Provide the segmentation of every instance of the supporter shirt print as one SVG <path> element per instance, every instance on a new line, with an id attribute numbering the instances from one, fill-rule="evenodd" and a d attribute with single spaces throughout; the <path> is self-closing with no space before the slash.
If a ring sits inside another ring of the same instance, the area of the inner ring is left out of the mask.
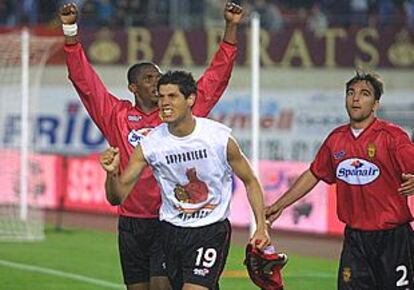
<path id="1" fill-rule="evenodd" d="M 160 209 L 160 219 L 178 226 L 193 227 L 203 226 L 224 220 L 229 214 L 232 191 L 232 171 L 227 159 L 227 146 L 230 135 L 231 129 L 215 121 L 203 118 L 196 118 L 196 125 L 192 133 L 183 137 L 178 137 L 170 134 L 167 124 L 163 124 L 155 128 L 140 144 L 144 157 L 153 170 L 154 175 L 161 187 L 163 202 Z"/>

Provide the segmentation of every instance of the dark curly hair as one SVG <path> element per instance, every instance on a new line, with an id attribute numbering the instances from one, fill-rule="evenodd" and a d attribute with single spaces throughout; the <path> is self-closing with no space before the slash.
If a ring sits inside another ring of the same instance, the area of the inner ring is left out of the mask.
<path id="1" fill-rule="evenodd" d="M 135 83 L 139 75 L 142 73 L 143 69 L 150 67 L 152 67 L 161 72 L 160 68 L 154 63 L 152 62 L 141 62 L 133 65 L 128 69 L 127 76 L 128 84 L 130 84 Z"/>
<path id="2" fill-rule="evenodd" d="M 162 85 L 173 84 L 178 86 L 180 91 L 184 96 L 186 98 L 187 98 L 192 94 L 196 94 L 197 92 L 197 85 L 191 73 L 184 71 L 179 70 L 175 71 L 169 71 L 162 75 L 158 82 L 157 89 L 159 90 L 160 86 Z"/>
<path id="3" fill-rule="evenodd" d="M 355 76 L 349 80 L 346 84 L 346 92 L 349 90 L 350 86 L 357 82 L 362 81 L 366 81 L 370 83 L 373 86 L 374 90 L 374 95 L 376 100 L 380 100 L 381 97 L 384 92 L 384 83 L 380 76 L 377 74 L 373 72 L 369 72 L 361 70 L 357 70 Z"/>

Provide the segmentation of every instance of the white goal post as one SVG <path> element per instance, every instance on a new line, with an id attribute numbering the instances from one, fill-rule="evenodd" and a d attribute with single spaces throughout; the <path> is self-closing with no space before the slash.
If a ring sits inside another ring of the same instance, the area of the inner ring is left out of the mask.
<path id="1" fill-rule="evenodd" d="M 39 88 L 41 84 L 41 77 L 47 60 L 63 41 L 60 37 L 47 37 L 31 35 L 27 27 L 17 32 L 0 34 L 0 158 L 0 241 L 29 240 L 40 240 L 44 238 L 44 213 L 36 198 L 39 190 L 36 171 L 31 160 L 36 150 L 33 140 L 32 123 L 33 117 L 37 110 Z M 7 130 L 14 130 L 20 132 L 12 142 L 6 140 Z"/>
<path id="2" fill-rule="evenodd" d="M 259 127 L 260 107 L 260 16 L 257 12 L 253 12 L 251 16 L 251 85 L 251 91 L 252 99 L 251 97 L 252 115 L 252 134 L 251 141 L 252 139 L 251 152 L 251 160 L 252 166 L 258 177 L 259 175 L 259 155 L 260 125 Z M 251 214 L 250 229 L 250 233 L 253 234 L 256 229 L 255 226 L 253 213 Z"/>

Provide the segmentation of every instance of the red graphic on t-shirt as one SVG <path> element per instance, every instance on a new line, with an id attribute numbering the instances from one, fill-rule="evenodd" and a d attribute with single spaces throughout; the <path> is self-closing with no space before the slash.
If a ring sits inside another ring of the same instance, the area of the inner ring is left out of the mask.
<path id="1" fill-rule="evenodd" d="M 189 181 L 186 185 L 181 185 L 177 184 L 174 190 L 175 196 L 178 200 L 182 202 L 196 204 L 207 200 L 208 194 L 208 188 L 205 182 L 204 182 L 198 178 L 197 173 L 195 168 L 187 169 L 186 174 Z"/>

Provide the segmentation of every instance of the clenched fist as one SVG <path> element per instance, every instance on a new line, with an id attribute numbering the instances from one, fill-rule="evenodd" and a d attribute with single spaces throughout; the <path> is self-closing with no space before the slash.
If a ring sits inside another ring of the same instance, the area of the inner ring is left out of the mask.
<path id="1" fill-rule="evenodd" d="M 239 24 L 241 21 L 244 15 L 244 11 L 242 7 L 238 5 L 231 2 L 228 2 L 226 5 L 224 12 L 224 17 L 227 23 Z"/>
<path id="2" fill-rule="evenodd" d="M 75 4 L 73 3 L 69 3 L 64 5 L 59 9 L 59 17 L 62 24 L 64 24 L 68 25 L 76 23 L 78 16 L 78 10 Z"/>
<path id="3" fill-rule="evenodd" d="M 101 165 L 107 173 L 117 173 L 119 170 L 120 161 L 120 157 L 119 148 L 113 147 L 109 147 L 108 149 L 103 152 L 100 156 L 100 161 Z"/>

